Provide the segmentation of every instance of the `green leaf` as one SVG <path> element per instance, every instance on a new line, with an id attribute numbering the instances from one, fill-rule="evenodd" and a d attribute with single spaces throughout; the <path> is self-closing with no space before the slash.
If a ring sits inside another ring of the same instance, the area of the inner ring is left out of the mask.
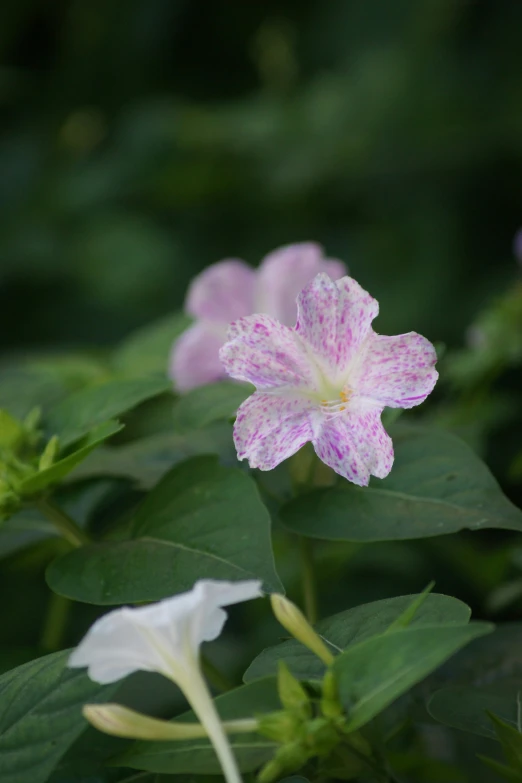
<path id="1" fill-rule="evenodd" d="M 280 511 L 281 520 L 287 528 L 302 535 L 324 539 L 363 542 L 419 538 L 452 533 L 462 529 L 501 528 L 522 531 L 522 512 L 506 498 L 489 470 L 466 444 L 447 432 L 409 426 L 400 426 L 394 429 L 395 464 L 387 479 L 372 481 L 371 487 L 363 488 L 344 482 L 333 488 L 318 489 L 289 502 Z"/>
<path id="2" fill-rule="evenodd" d="M 348 713 L 347 729 L 354 730 L 360 728 L 440 665 L 456 651 L 474 639 L 493 630 L 493 625 L 485 623 L 472 623 L 466 626 L 442 625 L 419 627 L 412 625 L 407 628 L 373 637 L 351 647 L 335 659 L 333 669 L 338 679 L 339 697 Z"/>
<path id="3" fill-rule="evenodd" d="M 23 496 L 30 496 L 40 493 L 48 487 L 59 482 L 67 475 L 95 449 L 100 444 L 122 429 L 123 425 L 116 421 L 107 421 L 91 430 L 85 439 L 79 444 L 79 448 L 47 468 L 27 478 L 20 483 L 19 494 Z"/>
<path id="4" fill-rule="evenodd" d="M 236 452 L 233 444 L 231 427 L 228 423 L 220 422 L 201 430 L 197 430 L 187 434 L 167 433 L 143 438 L 115 447 L 108 446 L 97 450 L 95 454 L 87 458 L 74 472 L 71 478 L 75 480 L 99 476 L 125 477 L 134 480 L 141 489 L 151 489 L 176 464 L 192 456 L 206 454 L 218 454 L 222 460 L 231 465 L 237 464 Z"/>
<path id="5" fill-rule="evenodd" d="M 87 434 L 97 426 L 108 420 L 119 416 L 146 400 L 170 390 L 172 384 L 164 377 L 144 377 L 132 379 L 112 381 L 76 392 L 51 409 L 45 419 L 45 426 L 49 435 L 57 434 L 63 449 Z"/>
<path id="6" fill-rule="evenodd" d="M 136 513 L 133 523 L 133 537 L 129 540 L 89 545 L 70 552 L 53 562 L 47 570 L 47 579 L 50 587 L 56 592 L 77 600 L 97 604 L 115 604 L 157 600 L 192 587 L 195 577 L 237 580 L 260 577 L 268 590 L 282 590 L 274 566 L 270 535 L 270 517 L 260 499 L 255 482 L 239 469 L 222 467 L 215 457 L 196 457 L 174 467 L 148 496 Z"/>
<path id="7" fill-rule="evenodd" d="M 6 673 L 0 677 L 0 780 L 4 783 L 44 783 L 64 753 L 88 725 L 80 712 L 84 702 L 101 702 L 111 698 L 116 686 L 101 686 L 91 681 L 83 671 L 67 669 L 65 665 L 70 651 L 64 651 L 37 659 Z"/>
<path id="8" fill-rule="evenodd" d="M 198 740 L 180 741 L 137 742 L 127 751 L 114 760 L 114 765 L 154 772 L 176 774 L 220 774 L 221 770 L 213 749 L 209 742 L 203 738 Z M 215 704 L 222 719 L 227 720 L 247 718 L 281 709 L 277 692 L 277 683 L 275 678 L 266 678 L 241 687 L 216 698 Z M 277 746 L 275 742 L 255 733 L 230 735 L 229 740 L 241 771 L 246 772 L 255 770 L 272 757 Z M 175 718 L 180 721 L 192 721 L 197 718 L 190 712 Z"/>
<path id="9" fill-rule="evenodd" d="M 387 630 L 389 632 L 409 626 L 435 585 L 435 581 L 431 581 L 423 592 L 414 598 L 411 603 L 398 618 L 393 621 Z"/>
<path id="10" fill-rule="evenodd" d="M 427 705 L 428 711 L 433 718 L 443 724 L 457 729 L 493 739 L 497 739 L 497 735 L 488 713 L 494 713 L 507 723 L 516 726 L 518 715 L 517 690 L 522 692 L 522 680 L 516 681 L 510 681 L 479 687 L 473 685 L 449 686 L 434 692 Z"/>
<path id="11" fill-rule="evenodd" d="M 183 313 L 175 313 L 133 332 L 116 350 L 113 355 L 113 364 L 118 371 L 128 375 L 134 375 L 142 377 L 146 375 L 159 374 L 165 375 L 167 371 L 169 355 L 174 341 L 190 324 L 190 318 Z"/>
<path id="12" fill-rule="evenodd" d="M 513 667 L 513 651 L 522 647 L 522 623 L 505 623 L 497 626 L 492 633 L 476 640 L 452 658 L 442 669 L 430 676 L 427 682 L 426 697 L 443 687 L 467 685 L 475 687 L 480 684 L 500 685 L 504 683 L 511 685 L 515 682 L 514 692 L 522 689 L 522 676 Z"/>
<path id="13" fill-rule="evenodd" d="M 386 599 L 355 607 L 322 620 L 315 627 L 318 633 L 331 649 L 334 654 L 338 654 L 351 646 L 370 638 L 387 632 L 392 624 L 404 615 L 418 596 L 402 596 L 397 598 Z M 254 660 L 244 675 L 244 680 L 248 681 L 277 672 L 278 661 L 283 659 L 293 674 L 300 679 L 317 679 L 323 676 L 325 667 L 317 657 L 297 641 L 292 639 L 265 650 Z M 462 602 L 454 598 L 438 594 L 428 594 L 412 619 L 410 627 L 456 624 L 460 626 L 468 622 L 470 617 L 470 609 Z"/>
<path id="14" fill-rule="evenodd" d="M 179 432 L 187 432 L 191 430 L 201 428 L 217 420 L 234 418 L 239 406 L 253 391 L 253 386 L 225 381 L 220 382 L 200 387 L 188 392 L 179 398 L 173 409 L 173 427 Z"/>
<path id="15" fill-rule="evenodd" d="M 496 715 L 491 712 L 487 713 L 494 726 L 497 738 L 501 744 L 504 754 L 510 766 L 519 772 L 522 772 L 522 735 L 520 731 L 521 705 L 521 695 L 519 691 L 517 695 L 517 725 L 515 727 L 504 721 Z"/>

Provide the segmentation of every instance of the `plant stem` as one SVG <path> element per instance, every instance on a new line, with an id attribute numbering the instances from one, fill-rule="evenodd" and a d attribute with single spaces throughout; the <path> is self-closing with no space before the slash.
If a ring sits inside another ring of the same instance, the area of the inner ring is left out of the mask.
<path id="1" fill-rule="evenodd" d="M 299 549 L 301 564 L 303 602 L 305 614 L 310 624 L 313 625 L 317 622 L 318 617 L 317 604 L 317 596 L 313 556 L 312 542 L 308 539 L 304 537 L 300 537 L 299 542 Z"/>
<path id="2" fill-rule="evenodd" d="M 200 671 L 196 668 L 186 685 L 177 682 L 206 732 L 220 762 L 226 783 L 243 783 L 237 764 L 222 723 L 211 696 L 206 683 Z"/>
<path id="3" fill-rule="evenodd" d="M 204 655 L 200 654 L 200 659 L 202 668 L 205 675 L 211 684 L 218 690 L 222 692 L 226 692 L 231 690 L 234 688 L 234 684 Z"/>
<path id="4" fill-rule="evenodd" d="M 65 511 L 47 499 L 43 498 L 34 502 L 36 507 L 52 522 L 59 532 L 61 536 L 67 540 L 73 547 L 79 547 L 90 542 L 89 536 L 69 517 Z"/>
<path id="5" fill-rule="evenodd" d="M 62 646 L 62 641 L 64 632 L 72 603 L 70 599 L 52 592 L 49 601 L 40 643 L 41 647 L 47 652 L 53 652 L 59 650 Z"/>

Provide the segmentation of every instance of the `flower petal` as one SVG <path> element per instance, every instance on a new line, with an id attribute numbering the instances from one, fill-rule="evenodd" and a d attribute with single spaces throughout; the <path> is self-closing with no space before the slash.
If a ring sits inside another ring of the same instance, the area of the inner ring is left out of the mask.
<path id="1" fill-rule="evenodd" d="M 90 678 L 95 681 L 104 684 L 117 681 L 136 671 L 154 671 L 166 674 L 166 662 L 156 647 L 135 623 L 132 615 L 133 609 L 124 608 L 112 611 L 95 622 L 79 645 L 73 652 L 68 661 L 70 667 L 87 667 Z"/>
<path id="2" fill-rule="evenodd" d="M 313 437 L 313 419 L 315 414 L 315 406 L 310 401 L 293 396 L 256 392 L 240 406 L 234 427 L 234 440 L 239 461 L 246 458 L 250 466 L 262 470 L 270 470 L 295 453 Z"/>
<path id="3" fill-rule="evenodd" d="M 325 421 L 320 434 L 313 442 L 317 456 L 337 473 L 355 484 L 362 486 L 368 485 L 371 474 L 381 479 L 386 477 L 392 468 L 394 457 L 392 440 L 385 430 L 380 419 L 382 410 L 358 402 L 356 408 L 353 404 L 342 416 L 333 417 Z"/>
<path id="4" fill-rule="evenodd" d="M 211 265 L 194 278 L 189 287 L 185 303 L 185 310 L 195 317 L 227 324 L 236 319 L 249 314 L 253 312 L 253 295 L 256 272 L 243 261 L 236 259 L 227 259 Z"/>
<path id="5" fill-rule="evenodd" d="M 434 368 L 437 358 L 433 345 L 424 337 L 414 332 L 395 336 L 383 336 L 374 334 L 368 343 L 368 347 L 357 374 L 352 383 L 359 394 L 375 401 L 382 406 L 409 408 L 422 403 L 433 389 L 439 375 Z"/>
<path id="6" fill-rule="evenodd" d="M 211 580 L 202 580 L 197 582 L 192 590 L 148 606 L 116 609 L 96 621 L 69 659 L 68 665 L 72 667 L 88 667 L 90 678 L 97 682 L 107 683 L 116 681 L 135 671 L 155 671 L 174 679 L 182 677 L 196 665 L 199 646 L 204 641 L 215 639 L 221 631 L 227 616 L 221 607 L 261 596 L 261 583 L 257 580 L 234 582 Z"/>
<path id="7" fill-rule="evenodd" d="M 378 315 L 379 305 L 353 278 L 344 277 L 334 283 L 326 274 L 320 274 L 302 291 L 298 298 L 298 316 L 296 331 L 313 349 L 318 359 L 332 370 L 342 373 L 355 358 L 370 330 L 372 320 Z"/>
<path id="8" fill-rule="evenodd" d="M 321 246 L 313 242 L 304 242 L 278 248 L 264 258 L 258 270 L 254 301 L 254 310 L 271 315 L 287 326 L 294 326 L 297 318 L 297 297 L 300 292 L 317 274 L 324 272 L 335 280 L 346 274 L 346 267 L 341 261 L 326 259 Z"/>
<path id="9" fill-rule="evenodd" d="M 221 607 L 230 605 L 257 598 L 262 597 L 261 584 L 260 580 L 246 580 L 235 582 L 208 579 L 198 581 L 193 590 L 199 605 L 199 611 L 194 612 L 191 618 L 191 634 L 192 644 L 196 650 L 203 641 L 211 641 L 219 636 L 228 615 Z"/>
<path id="10" fill-rule="evenodd" d="M 202 385 L 218 380 L 226 375 L 219 357 L 219 350 L 226 339 L 226 328 L 208 321 L 201 321 L 189 327 L 175 342 L 171 351 L 169 367 L 169 375 L 178 391 L 183 392 Z"/>
<path id="11" fill-rule="evenodd" d="M 234 378 L 252 383 L 259 389 L 268 389 L 278 387 L 298 387 L 312 384 L 310 364 L 302 344 L 294 331 L 268 316 L 259 314 L 240 319 L 229 326 L 228 340 L 220 352 L 220 358 L 227 373 Z"/>

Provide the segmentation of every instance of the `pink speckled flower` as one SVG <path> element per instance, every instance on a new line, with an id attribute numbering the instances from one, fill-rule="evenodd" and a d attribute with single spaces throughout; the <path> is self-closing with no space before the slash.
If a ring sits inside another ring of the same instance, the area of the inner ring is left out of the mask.
<path id="1" fill-rule="evenodd" d="M 346 274 L 346 266 L 340 261 L 325 258 L 321 247 L 317 243 L 307 242 L 281 247 L 265 257 L 257 270 L 238 259 L 223 260 L 207 268 L 191 282 L 185 304 L 186 312 L 195 318 L 196 322 L 184 332 L 174 344 L 171 354 L 169 373 L 177 389 L 183 391 L 226 377 L 219 356 L 219 349 L 226 339 L 228 325 L 233 321 L 256 312 L 267 313 L 288 326 L 294 326 L 296 319 L 296 298 L 302 288 L 320 272 L 325 272 L 335 279 Z"/>
<path id="2" fill-rule="evenodd" d="M 220 351 L 220 357 L 228 373 L 234 378 L 254 384 L 258 390 L 239 407 L 234 430 L 234 437 L 239 460 L 247 458 L 251 467 L 269 471 L 311 440 L 318 457 L 339 474 L 358 485 L 367 486 L 371 474 L 383 479 L 390 472 L 394 458 L 392 441 L 379 420 L 385 406 L 409 408 L 421 403 L 433 389 L 437 379 L 435 348 L 427 339 L 413 332 L 396 336 L 380 336 L 370 326 L 378 312 L 378 303 L 352 278 L 346 276 L 334 283 L 326 274 L 318 274 L 298 296 L 298 318 L 294 330 L 263 314 L 241 318 L 230 326 L 227 342 Z"/>

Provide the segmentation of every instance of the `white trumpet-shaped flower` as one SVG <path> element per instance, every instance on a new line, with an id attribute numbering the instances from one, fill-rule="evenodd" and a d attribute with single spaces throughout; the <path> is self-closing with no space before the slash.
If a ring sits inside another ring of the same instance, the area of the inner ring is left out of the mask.
<path id="1" fill-rule="evenodd" d="M 261 582 L 254 580 L 235 582 L 199 580 L 192 590 L 148 606 L 116 609 L 96 621 L 71 656 L 68 665 L 72 667 L 87 667 L 91 679 L 102 684 L 114 682 L 136 671 L 151 671 L 160 673 L 175 682 L 182 691 L 205 729 L 213 745 L 228 783 L 238 783 L 241 779 L 225 733 L 199 666 L 199 648 L 202 642 L 214 640 L 220 634 L 227 616 L 222 607 L 248 600 L 261 596 Z"/>

